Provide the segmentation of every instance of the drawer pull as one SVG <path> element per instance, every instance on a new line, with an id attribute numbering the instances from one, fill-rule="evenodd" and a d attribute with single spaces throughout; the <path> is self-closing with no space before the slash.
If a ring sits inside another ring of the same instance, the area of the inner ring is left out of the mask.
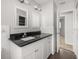
<path id="1" fill-rule="evenodd" d="M 35 52 L 38 52 L 38 49 L 36 49 Z"/>

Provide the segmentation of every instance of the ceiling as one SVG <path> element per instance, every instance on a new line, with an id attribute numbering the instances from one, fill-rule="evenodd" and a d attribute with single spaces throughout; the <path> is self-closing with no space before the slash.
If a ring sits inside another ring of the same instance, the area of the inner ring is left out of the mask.
<path id="1" fill-rule="evenodd" d="M 43 5 L 49 3 L 51 1 L 55 1 L 56 4 L 68 3 L 75 1 L 78 1 L 76 0 L 26 0 L 24 1 L 28 1 L 32 3 L 33 2 L 34 4 L 34 2 L 38 4 Z"/>
<path id="2" fill-rule="evenodd" d="M 55 1 L 55 2 L 57 5 L 60 4 L 68 3 L 78 1 L 76 0 L 33 0 L 36 2 L 41 5 L 43 5 L 49 3 L 51 1 Z"/>
<path id="3" fill-rule="evenodd" d="M 33 5 L 40 5 L 41 6 L 46 4 L 52 1 L 55 1 L 56 5 L 59 5 L 57 6 L 64 4 L 72 2 L 76 2 L 78 0 L 26 0 L 24 1 L 28 1 Z"/>
<path id="4" fill-rule="evenodd" d="M 58 5 L 68 3 L 77 1 L 75 0 L 55 0 L 56 4 Z"/>
<path id="5" fill-rule="evenodd" d="M 33 0 L 36 1 L 38 4 L 43 5 L 49 2 L 50 1 L 52 0 Z"/>

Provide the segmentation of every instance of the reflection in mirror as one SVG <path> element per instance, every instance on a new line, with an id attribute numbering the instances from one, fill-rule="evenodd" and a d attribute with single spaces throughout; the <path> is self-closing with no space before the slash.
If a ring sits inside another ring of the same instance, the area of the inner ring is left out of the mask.
<path id="1" fill-rule="evenodd" d="M 19 26 L 25 26 L 25 17 L 19 16 Z"/>
<path id="2" fill-rule="evenodd" d="M 37 12 L 32 12 L 32 18 L 31 16 L 32 20 L 31 27 L 35 27 L 40 28 L 41 24 L 41 14 Z"/>
<path id="3" fill-rule="evenodd" d="M 17 26 L 28 26 L 28 16 L 26 10 L 20 9 L 21 8 L 16 8 L 16 22 Z"/>

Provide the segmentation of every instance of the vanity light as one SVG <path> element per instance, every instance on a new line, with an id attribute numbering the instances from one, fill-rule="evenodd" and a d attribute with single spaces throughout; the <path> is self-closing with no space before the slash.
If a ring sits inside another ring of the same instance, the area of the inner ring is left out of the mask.
<path id="1" fill-rule="evenodd" d="M 63 1 L 58 4 L 65 4 L 67 2 Z"/>
<path id="2" fill-rule="evenodd" d="M 36 10 L 38 10 L 38 6 L 35 5 L 34 8 Z"/>
<path id="3" fill-rule="evenodd" d="M 29 3 L 29 1 L 27 0 L 18 0 L 22 3 L 30 4 Z"/>
<path id="4" fill-rule="evenodd" d="M 38 8 L 39 7 L 35 5 L 34 8 Z"/>
<path id="5" fill-rule="evenodd" d="M 28 4 L 29 4 L 29 1 L 28 0 L 24 0 L 25 3 Z"/>
<path id="6" fill-rule="evenodd" d="M 35 10 L 41 11 L 41 7 L 40 9 L 39 7 L 35 5 L 35 7 L 34 5 Z"/>
<path id="7" fill-rule="evenodd" d="M 24 0 L 18 0 L 22 3 L 24 3 Z"/>
<path id="8" fill-rule="evenodd" d="M 37 9 L 40 11 L 42 11 L 42 9 L 40 8 Z"/>

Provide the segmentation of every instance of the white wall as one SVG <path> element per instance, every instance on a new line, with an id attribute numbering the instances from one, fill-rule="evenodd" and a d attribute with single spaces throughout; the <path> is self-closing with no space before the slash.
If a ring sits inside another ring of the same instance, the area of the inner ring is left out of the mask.
<path id="1" fill-rule="evenodd" d="M 61 12 L 67 10 L 73 10 L 71 9 L 75 8 L 74 2 L 76 1 L 74 0 L 75 1 L 70 1 L 66 0 L 68 1 L 64 4 L 58 4 L 58 11 Z"/>
<path id="2" fill-rule="evenodd" d="M 1 25 L 2 25 L 2 29 L 3 29 L 3 24 L 5 26 L 6 30 L 11 31 L 8 34 L 3 33 L 4 32 L 4 29 L 3 32 L 1 33 L 2 36 L 1 36 L 1 40 L 2 42 L 1 43 L 2 46 L 1 47 L 2 50 L 1 50 L 1 54 L 2 56 L 1 57 L 2 57 L 2 59 L 10 59 L 10 57 L 9 54 L 10 52 L 9 52 L 10 50 L 9 50 L 9 43 L 8 42 L 9 42 L 9 37 L 7 35 L 9 35 L 11 33 L 13 34 L 13 33 L 16 33 L 19 32 L 20 33 L 21 32 L 27 31 L 28 29 L 23 27 L 21 28 L 21 27 L 20 28 L 12 28 L 16 26 L 16 19 L 15 19 L 15 15 L 17 14 L 15 13 L 16 7 L 18 7 L 26 10 L 26 11 L 28 10 L 29 15 L 31 15 L 31 12 L 37 12 L 37 11 L 34 10 L 34 8 L 28 5 L 20 3 L 19 0 L 3 0 L 1 1 Z M 35 30 L 39 30 L 39 28 L 35 28 L 32 31 L 34 30 L 35 31 Z M 11 29 L 9 30 L 6 27 L 8 26 L 8 27 L 11 27 Z M 31 17 L 29 16 L 29 22 L 31 21 Z M 31 27 L 31 23 L 29 23 L 28 27 Z M 28 30 L 31 31 L 31 29 Z M 39 13 L 39 12 L 38 12 Z M 12 30 L 11 29 L 12 29 Z M 7 37 L 6 36 L 7 36 Z"/>
<path id="3" fill-rule="evenodd" d="M 65 16 L 65 43 L 68 44 L 73 45 L 73 39 L 74 41 L 73 36 L 73 34 L 72 36 L 73 32 L 73 24 L 74 26 L 73 21 L 74 21 L 73 16 L 73 12 L 69 13 L 66 13 Z"/>
<path id="4" fill-rule="evenodd" d="M 54 14 L 53 9 L 53 1 L 50 2 L 42 7 L 41 18 L 42 16 L 41 21 L 41 26 L 42 32 L 54 34 L 53 32 L 54 24 L 53 23 L 54 19 L 52 18 L 54 18 L 53 14 L 54 16 L 53 12 Z"/>
<path id="5" fill-rule="evenodd" d="M 73 34 L 70 36 L 73 36 L 73 40 L 69 40 L 69 42 L 68 41 L 68 39 L 66 43 L 68 42 L 69 43 L 72 43 L 73 47 L 73 50 L 78 57 L 78 52 L 77 54 L 78 50 L 78 39 L 77 34 L 78 36 L 77 31 L 78 31 L 77 24 L 78 24 L 77 21 L 78 21 L 77 17 L 76 13 L 77 15 L 77 11 L 75 5 L 76 4 L 75 1 L 76 0 L 69 2 L 65 3 L 67 4 L 58 5 L 58 10 L 57 8 L 58 12 L 58 15 L 65 11 L 71 10 L 75 10 L 73 11 L 75 12 L 73 16 L 71 16 L 73 19 Z M 68 17 L 69 17 L 69 16 L 68 15 Z M 68 19 L 68 18 L 67 17 L 67 19 Z M 69 22 L 69 21 L 68 20 L 68 22 Z M 71 30 L 71 29 L 70 28 L 70 30 Z"/>
<path id="6" fill-rule="evenodd" d="M 75 10 L 75 14 L 74 17 L 75 15 L 74 19 L 75 17 L 74 24 L 74 34 L 72 35 L 74 35 L 73 39 L 74 37 L 73 44 L 74 48 L 73 49 L 75 53 L 77 56 L 78 59 L 78 9 Z"/>
<path id="7" fill-rule="evenodd" d="M 19 0 L 2 0 L 1 3 L 2 4 L 1 7 L 1 24 L 4 25 L 9 25 L 11 27 L 16 26 L 16 17 L 15 19 L 16 15 L 16 12 L 15 14 L 16 7 L 23 9 L 27 11 L 28 10 L 29 15 L 28 19 L 29 23 L 28 22 L 28 27 L 31 27 L 31 23 L 30 23 L 32 19 L 31 18 L 31 14 L 32 12 L 36 12 L 41 13 L 37 11 L 35 11 L 33 7 L 24 3 L 20 3 Z M 17 30 L 20 31 L 21 30 L 22 32 L 22 28 L 19 29 L 18 27 Z M 27 29 L 28 28 L 23 28 L 23 30 Z"/>
<path id="8" fill-rule="evenodd" d="M 54 36 L 54 13 L 53 4 L 53 0 L 51 0 L 49 3 L 42 6 L 41 17 L 41 29 L 43 33 L 48 33 L 53 34 L 52 37 L 52 54 L 54 54 L 55 50 L 55 43 L 54 39 L 55 41 Z"/>
<path id="9" fill-rule="evenodd" d="M 9 51 L 10 51 L 9 48 L 9 38 L 8 40 L 9 36 L 9 27 L 7 26 L 2 26 L 1 29 L 1 59 L 10 59 L 9 54 L 10 56 Z"/>

